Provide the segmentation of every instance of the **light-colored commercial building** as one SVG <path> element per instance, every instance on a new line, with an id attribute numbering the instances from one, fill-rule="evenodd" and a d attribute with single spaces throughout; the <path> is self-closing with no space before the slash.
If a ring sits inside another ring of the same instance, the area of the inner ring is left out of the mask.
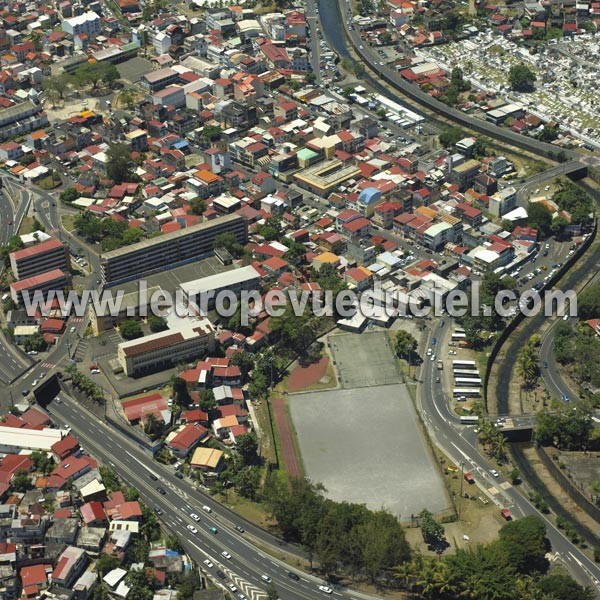
<path id="1" fill-rule="evenodd" d="M 200 306 L 201 310 L 209 310 L 213 308 L 215 303 L 215 296 L 220 292 L 227 290 L 232 292 L 237 295 L 243 290 L 258 290 L 260 286 L 260 274 L 251 266 L 244 267 L 235 269 L 180 284 L 180 288 L 184 293 L 189 301 L 195 302 Z"/>
<path id="2" fill-rule="evenodd" d="M 214 249 L 214 240 L 220 233 L 232 233 L 240 244 L 245 244 L 247 240 L 247 226 L 243 217 L 233 214 L 209 221 L 120 248 L 102 255 L 101 260 L 101 276 L 104 284 L 112 285 L 116 283 L 134 279 L 190 262 L 199 260 L 212 254 Z"/>
<path id="3" fill-rule="evenodd" d="M 41 450 L 50 452 L 53 445 L 61 440 L 64 432 L 59 429 L 44 428 L 40 430 L 27 428 L 20 428 L 0 426 L 0 452 L 5 453 L 14 453 L 20 450 Z"/>
<path id="4" fill-rule="evenodd" d="M 208 318 L 200 318 L 186 323 L 176 330 L 169 330 L 125 342 L 118 345 L 118 360 L 125 374 L 129 376 L 143 375 L 168 368 L 177 363 L 194 359 L 200 357 L 214 349 L 215 337 L 215 330 Z"/>
<path id="5" fill-rule="evenodd" d="M 294 179 L 299 186 L 312 192 L 320 196 L 325 197 L 330 193 L 350 179 L 360 176 L 360 169 L 352 164 L 346 164 L 341 161 L 336 159 L 332 159 L 320 163 L 312 167 L 294 174 Z"/>

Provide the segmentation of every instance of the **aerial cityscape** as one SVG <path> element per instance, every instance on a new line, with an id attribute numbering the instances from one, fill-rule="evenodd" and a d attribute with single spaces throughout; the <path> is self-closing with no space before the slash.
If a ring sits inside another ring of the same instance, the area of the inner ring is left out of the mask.
<path id="1" fill-rule="evenodd" d="M 0 600 L 409 600 L 592 600 L 600 597 L 600 242 L 597 238 L 597 206 L 600 201 L 600 3 L 592 0 L 226 0 L 7 0 L 0 17 Z"/>

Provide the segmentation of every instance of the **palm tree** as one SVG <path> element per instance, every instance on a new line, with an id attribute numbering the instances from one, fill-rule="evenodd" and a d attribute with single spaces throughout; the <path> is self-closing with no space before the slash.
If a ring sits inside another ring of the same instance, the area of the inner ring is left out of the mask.
<path id="1" fill-rule="evenodd" d="M 508 441 L 506 437 L 501 433 L 499 431 L 493 443 L 493 453 L 495 457 L 498 461 L 503 461 L 506 456 L 508 445 Z"/>
<path id="2" fill-rule="evenodd" d="M 151 435 L 154 433 L 156 428 L 158 424 L 158 420 L 156 416 L 153 412 L 146 413 L 145 421 L 145 425 L 143 428 L 145 434 Z"/>
<path id="3" fill-rule="evenodd" d="M 436 563 L 431 559 L 425 559 L 422 563 L 420 568 L 416 575 L 416 586 L 420 589 L 423 598 L 433 599 L 438 597 L 438 585 L 436 579 Z"/>

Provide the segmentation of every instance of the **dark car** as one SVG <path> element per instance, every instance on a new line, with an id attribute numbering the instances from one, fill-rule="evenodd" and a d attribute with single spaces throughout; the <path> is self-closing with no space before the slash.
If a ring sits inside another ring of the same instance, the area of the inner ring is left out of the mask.
<path id="1" fill-rule="evenodd" d="M 238 532 L 243 533 L 244 533 L 245 529 L 239 525 L 236 525 L 235 528 Z"/>
<path id="2" fill-rule="evenodd" d="M 288 571 L 287 574 L 288 577 L 294 581 L 299 581 L 299 576 L 294 573 L 290 571 Z"/>
<path id="3" fill-rule="evenodd" d="M 227 578 L 226 577 L 225 573 L 220 570 L 217 570 L 216 573 L 217 577 L 218 577 L 223 580 Z"/>
<path id="4" fill-rule="evenodd" d="M 184 477 L 182 473 L 178 471 L 176 472 L 175 473 L 175 477 L 177 477 L 179 479 L 183 479 Z"/>
<path id="5" fill-rule="evenodd" d="M 162 495 L 164 495 L 166 494 L 166 490 L 165 489 L 161 487 L 156 487 L 157 491 Z"/>
<path id="6" fill-rule="evenodd" d="M 162 515 L 163 513 L 162 509 L 161 509 L 158 507 L 154 507 L 154 512 L 158 515 Z"/>
<path id="7" fill-rule="evenodd" d="M 154 481 L 156 481 L 158 479 L 155 475 L 151 473 L 150 475 L 149 473 L 149 478 Z"/>

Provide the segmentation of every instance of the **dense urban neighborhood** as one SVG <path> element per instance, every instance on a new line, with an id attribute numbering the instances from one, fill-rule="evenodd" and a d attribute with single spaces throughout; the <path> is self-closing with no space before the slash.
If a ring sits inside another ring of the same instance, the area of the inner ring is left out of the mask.
<path id="1" fill-rule="evenodd" d="M 600 2 L 553 0 L 516 2 L 368 0 L 245 2 L 136 0 L 8 1 L 0 9 L 0 557 L 0 599 L 118 600 L 311 600 L 328 596 L 355 599 L 591 600 L 600 596 L 600 290 L 596 206 L 600 199 L 600 126 L 597 101 Z"/>

